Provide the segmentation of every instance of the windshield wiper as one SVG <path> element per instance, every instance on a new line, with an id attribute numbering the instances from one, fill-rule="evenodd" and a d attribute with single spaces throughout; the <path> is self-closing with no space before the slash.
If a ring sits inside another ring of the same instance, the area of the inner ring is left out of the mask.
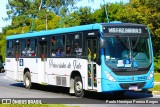
<path id="1" fill-rule="evenodd" d="M 140 38 L 139 35 L 134 46 L 133 45 L 132 43 L 132 50 L 136 48 L 139 42 Z"/>
<path id="2" fill-rule="evenodd" d="M 128 44 L 128 39 L 126 44 L 126 42 L 123 42 L 122 38 L 117 35 L 115 35 L 115 36 L 122 44 L 125 48 L 129 50 L 129 48 L 127 44 Z"/>

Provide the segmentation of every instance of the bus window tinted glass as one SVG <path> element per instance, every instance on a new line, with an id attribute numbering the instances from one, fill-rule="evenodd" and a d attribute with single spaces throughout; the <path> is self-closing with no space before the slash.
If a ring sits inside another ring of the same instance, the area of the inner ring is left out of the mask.
<path id="1" fill-rule="evenodd" d="M 63 56 L 64 54 L 64 49 L 65 41 L 65 37 L 63 36 L 53 36 L 51 40 L 51 56 Z"/>
<path id="2" fill-rule="evenodd" d="M 66 54 L 69 55 L 82 55 L 82 36 L 79 32 L 79 34 L 70 34 L 67 36 L 66 43 Z"/>
<path id="3" fill-rule="evenodd" d="M 13 56 L 14 55 L 13 46 L 13 41 L 7 41 L 7 56 Z"/>
<path id="4" fill-rule="evenodd" d="M 24 39 L 22 40 L 21 51 L 21 56 L 34 57 L 36 56 L 37 44 L 37 40 L 34 38 L 30 38 L 32 39 Z"/>
<path id="5" fill-rule="evenodd" d="M 112 36 L 114 37 L 107 37 L 105 38 L 106 42 L 105 54 L 106 62 L 107 64 L 114 68 L 144 68 L 149 66 L 151 62 L 151 58 L 148 56 L 151 56 L 151 52 L 149 48 L 149 38 L 147 37 L 138 36 L 130 37 L 118 37 Z"/>

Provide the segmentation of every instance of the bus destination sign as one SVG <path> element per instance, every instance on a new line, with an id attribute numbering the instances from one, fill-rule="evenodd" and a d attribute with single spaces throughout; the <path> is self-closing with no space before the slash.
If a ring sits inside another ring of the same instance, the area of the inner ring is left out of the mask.
<path id="1" fill-rule="evenodd" d="M 146 28 L 142 27 L 103 27 L 104 34 L 105 33 L 119 33 L 130 34 L 128 33 L 132 34 L 136 34 L 147 33 L 147 32 Z"/>

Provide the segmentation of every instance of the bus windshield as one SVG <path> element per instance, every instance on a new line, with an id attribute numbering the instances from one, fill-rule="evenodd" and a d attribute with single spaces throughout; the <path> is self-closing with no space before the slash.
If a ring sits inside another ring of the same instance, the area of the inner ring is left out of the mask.
<path id="1" fill-rule="evenodd" d="M 138 35 L 130 36 L 123 36 L 115 35 L 113 36 L 105 37 L 105 58 L 106 64 L 112 68 L 131 68 L 144 68 L 148 67 L 151 63 L 151 51 L 149 45 L 149 37 L 147 36 Z"/>

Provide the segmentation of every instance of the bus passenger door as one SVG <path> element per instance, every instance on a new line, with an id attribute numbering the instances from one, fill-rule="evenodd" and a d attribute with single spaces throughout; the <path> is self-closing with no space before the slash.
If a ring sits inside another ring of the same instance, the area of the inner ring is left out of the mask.
<path id="1" fill-rule="evenodd" d="M 14 45 L 15 49 L 15 60 L 16 64 L 14 74 L 14 80 L 18 80 L 16 81 L 20 80 L 20 77 L 19 74 L 20 76 L 19 72 L 19 68 L 20 64 L 19 66 L 20 62 L 19 64 L 20 51 L 20 47 L 19 40 L 16 40 Z"/>
<path id="2" fill-rule="evenodd" d="M 97 87 L 97 70 L 96 65 L 97 51 L 98 48 L 97 47 L 98 42 L 96 38 L 89 38 L 91 39 L 87 39 L 87 46 L 88 52 L 87 50 L 87 55 L 88 59 L 87 57 L 88 61 L 88 89 L 95 89 L 96 91 Z"/>
<path id="3" fill-rule="evenodd" d="M 46 68 L 47 62 L 46 64 L 47 60 L 47 41 L 41 41 L 40 44 L 40 50 L 39 48 L 40 52 L 40 55 L 41 59 L 40 63 L 41 61 L 40 69 L 41 67 L 40 72 L 38 72 L 39 77 L 41 85 L 42 84 L 46 84 L 47 82 L 47 73 Z"/>

